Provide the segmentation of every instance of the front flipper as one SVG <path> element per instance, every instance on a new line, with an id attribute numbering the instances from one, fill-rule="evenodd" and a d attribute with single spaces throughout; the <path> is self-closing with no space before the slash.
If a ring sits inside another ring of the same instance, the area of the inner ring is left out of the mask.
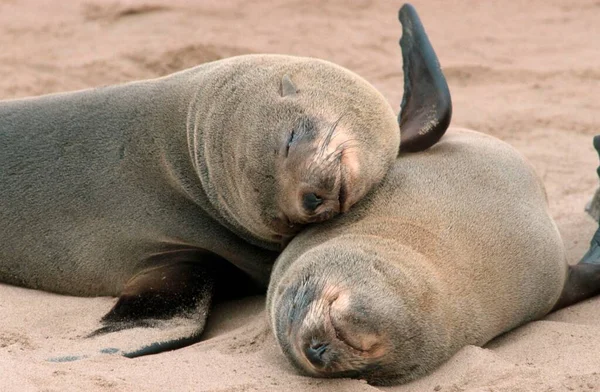
<path id="1" fill-rule="evenodd" d="M 448 86 L 439 64 L 438 59 L 415 9 L 411 4 L 404 4 L 399 11 L 399 19 L 402 25 L 402 36 L 400 42 L 403 60 L 404 84 L 404 90 L 400 113 L 398 117 L 401 135 L 400 152 L 416 152 L 425 150 L 438 142 L 445 132 L 450 123 L 452 112 L 451 98 Z"/>
<path id="2" fill-rule="evenodd" d="M 120 350 L 124 356 L 133 357 L 179 348 L 198 341 L 203 330 L 208 312 L 214 292 L 214 273 L 206 259 L 206 254 L 193 254 L 198 260 L 188 261 L 189 253 L 170 255 L 167 261 L 157 266 L 150 267 L 140 272 L 132 278 L 127 283 L 117 303 L 102 319 L 103 326 L 88 336 L 93 337 L 134 328 L 153 328 L 164 332 L 162 341 L 147 341 L 139 342 L 138 347 L 121 348 Z"/>
<path id="3" fill-rule="evenodd" d="M 207 252 L 187 251 L 167 252 L 154 256 L 145 263 L 145 267 L 127 282 L 121 295 L 115 305 L 101 320 L 103 326 L 87 336 L 78 344 L 77 355 L 51 358 L 50 361 L 59 362 L 71 361 L 100 354 L 117 354 L 132 358 L 180 348 L 198 342 L 204 329 L 210 305 L 214 295 L 217 264 L 223 260 Z"/>
<path id="4" fill-rule="evenodd" d="M 585 208 L 585 212 L 589 215 L 596 221 L 600 220 L 600 188 L 598 188 L 595 192 L 591 200 L 586 204 Z"/>

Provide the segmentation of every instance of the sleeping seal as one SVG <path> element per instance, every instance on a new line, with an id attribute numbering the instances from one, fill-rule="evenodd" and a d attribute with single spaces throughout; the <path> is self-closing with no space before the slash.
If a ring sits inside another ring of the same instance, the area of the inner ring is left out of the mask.
<path id="1" fill-rule="evenodd" d="M 348 213 L 302 232 L 291 241 L 275 263 L 267 296 L 267 310 L 272 328 L 280 347 L 293 364 L 305 374 L 320 377 L 352 377 L 365 379 L 371 384 L 390 384 L 406 382 L 430 372 L 466 345 L 482 345 L 500 334 L 555 310 L 597 294 L 600 290 L 600 234 L 596 235 L 589 252 L 578 265 L 568 267 L 564 247 L 556 226 L 549 213 L 543 184 L 529 163 L 514 149 L 500 140 L 473 131 L 451 128 L 442 141 L 423 153 L 399 157 L 382 183 Z M 421 26 L 413 7 L 405 5 L 399 13 L 403 25 Z"/>
<path id="2" fill-rule="evenodd" d="M 103 320 L 104 326 L 94 335 L 140 326 L 153 326 L 156 319 L 186 318 L 195 324 L 192 340 L 201 334 L 216 284 L 228 293 L 240 285 L 233 276 L 249 277 L 249 284 L 265 290 L 272 264 L 282 246 L 304 225 L 323 221 L 348 210 L 385 176 L 399 151 L 421 151 L 433 145 L 445 131 L 451 115 L 449 95 L 436 58 L 424 57 L 416 46 L 404 52 L 406 75 L 412 75 L 405 87 L 406 111 L 398 118 L 382 95 L 364 80 L 342 67 L 317 59 L 272 55 L 247 55 L 209 63 L 162 78 L 88 90 L 0 102 L 0 282 L 60 293 L 87 296 L 109 295 L 121 297 Z"/>

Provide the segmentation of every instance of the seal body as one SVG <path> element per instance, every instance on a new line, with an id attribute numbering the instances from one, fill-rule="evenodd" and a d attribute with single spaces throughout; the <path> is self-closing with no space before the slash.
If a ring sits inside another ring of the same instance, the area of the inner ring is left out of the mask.
<path id="1" fill-rule="evenodd" d="M 563 244 L 556 226 L 549 214 L 543 185 L 530 164 L 514 149 L 500 140 L 470 130 L 450 129 L 446 137 L 424 153 L 399 157 L 384 182 L 348 214 L 303 232 L 292 241 L 276 262 L 268 293 L 268 310 L 273 330 L 284 352 L 300 370 L 311 375 L 329 377 L 346 376 L 364 378 L 374 385 L 405 382 L 431 371 L 467 344 L 482 345 L 499 334 L 547 314 L 558 301 L 568 276 Z"/>
<path id="2" fill-rule="evenodd" d="M 273 55 L 249 55 L 218 61 L 158 79 L 68 93 L 0 102 L 0 281 L 62 293 L 82 295 L 119 295 L 132 275 L 155 265 L 158 256 L 163 264 L 170 254 L 195 250 L 230 262 L 264 286 L 271 267 L 282 241 L 304 224 L 326 219 L 347 209 L 382 178 L 397 154 L 400 136 L 394 112 L 384 98 L 365 81 L 345 69 L 321 60 Z M 308 212 L 303 209 L 303 195 L 317 193 L 321 202 Z"/>

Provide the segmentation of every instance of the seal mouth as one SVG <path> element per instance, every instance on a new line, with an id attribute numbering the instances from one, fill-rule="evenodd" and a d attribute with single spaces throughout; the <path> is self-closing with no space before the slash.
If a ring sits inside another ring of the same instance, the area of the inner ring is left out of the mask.
<path id="1" fill-rule="evenodd" d="M 333 332 L 333 338 L 338 342 L 343 344 L 349 351 L 358 356 L 372 358 L 378 355 L 379 344 L 375 341 L 368 343 L 363 346 L 351 341 L 347 335 L 333 316 L 332 311 L 334 307 L 334 303 L 338 300 L 339 296 L 337 296 L 330 302 L 327 314 L 327 321 Z"/>
<path id="2" fill-rule="evenodd" d="M 348 211 L 349 207 L 346 203 L 347 203 L 348 197 L 348 191 L 345 179 L 344 178 L 343 174 L 340 174 L 340 185 L 338 195 L 339 212 L 344 213 Z"/>
<path id="3" fill-rule="evenodd" d="M 334 339 L 343 344 L 349 350 L 356 355 L 363 356 L 369 353 L 369 349 L 364 349 L 355 345 L 348 340 L 340 327 L 335 324 L 331 315 L 331 307 L 328 315 L 329 319 L 333 332 Z"/>
<path id="4" fill-rule="evenodd" d="M 272 219 L 272 224 L 276 232 L 273 236 L 274 239 L 278 240 L 278 241 L 292 236 L 298 233 L 301 229 L 301 225 L 291 221 L 285 213 L 281 212 L 276 218 Z"/>

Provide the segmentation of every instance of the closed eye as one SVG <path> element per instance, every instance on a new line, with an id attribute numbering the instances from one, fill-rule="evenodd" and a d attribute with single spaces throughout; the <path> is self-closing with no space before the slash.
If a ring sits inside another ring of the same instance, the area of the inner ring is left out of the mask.
<path id="1" fill-rule="evenodd" d="M 288 140 L 286 147 L 285 156 L 287 157 L 289 153 L 289 150 L 294 141 L 295 133 L 296 132 L 292 131 Z"/>

